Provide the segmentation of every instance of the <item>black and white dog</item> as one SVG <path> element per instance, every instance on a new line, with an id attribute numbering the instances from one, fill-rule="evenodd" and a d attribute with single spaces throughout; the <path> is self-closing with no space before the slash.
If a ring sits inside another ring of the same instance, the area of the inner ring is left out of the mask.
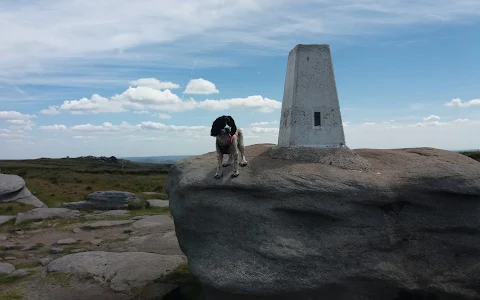
<path id="1" fill-rule="evenodd" d="M 245 158 L 244 151 L 243 134 L 242 129 L 236 127 L 234 119 L 230 116 L 224 116 L 219 117 L 213 122 L 210 135 L 216 138 L 216 147 L 218 166 L 214 177 L 218 179 L 218 178 L 222 177 L 223 173 L 222 167 L 225 167 L 229 165 L 233 162 L 233 170 L 232 177 L 236 177 L 239 175 L 238 166 L 246 166 L 248 163 Z M 223 164 L 223 155 L 228 153 L 229 157 L 227 162 Z M 241 161 L 239 164 L 239 154 L 241 157 Z"/>

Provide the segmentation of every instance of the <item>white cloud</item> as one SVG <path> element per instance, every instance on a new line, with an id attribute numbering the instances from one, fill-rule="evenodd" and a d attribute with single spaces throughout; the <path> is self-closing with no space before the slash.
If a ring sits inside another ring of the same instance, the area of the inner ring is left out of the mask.
<path id="1" fill-rule="evenodd" d="M 202 78 L 197 78 L 199 79 L 191 79 L 187 85 L 187 86 L 184 92 L 186 94 L 218 94 L 219 92 L 214 83 L 211 82 Z"/>
<path id="2" fill-rule="evenodd" d="M 148 111 L 134 111 L 134 114 L 150 114 L 150 112 Z"/>
<path id="3" fill-rule="evenodd" d="M 180 85 L 170 82 L 163 82 L 155 78 L 142 78 L 128 82 L 132 85 L 135 86 L 151 87 L 150 88 L 162 90 L 160 89 L 176 89 L 180 87 Z"/>
<path id="4" fill-rule="evenodd" d="M 39 129 L 46 131 L 60 131 L 67 130 L 67 127 L 65 125 L 61 125 L 53 124 L 55 125 L 50 125 L 40 126 Z"/>
<path id="5" fill-rule="evenodd" d="M 154 114 L 154 116 L 156 116 L 161 119 L 170 119 L 172 118 L 171 115 L 163 113 L 157 113 L 159 114 Z"/>
<path id="6" fill-rule="evenodd" d="M 100 132 L 121 131 L 135 131 L 140 130 L 140 125 L 132 125 L 127 122 L 123 122 L 119 125 L 113 125 L 113 124 L 109 122 L 105 122 L 101 125 L 95 125 L 89 124 L 70 126 L 69 130 L 73 131 L 94 132 Z"/>
<path id="7" fill-rule="evenodd" d="M 365 126 L 372 126 L 377 124 L 373 122 L 372 122 L 366 122 L 362 125 Z"/>
<path id="8" fill-rule="evenodd" d="M 30 119 L 36 117 L 36 115 L 35 114 L 31 115 L 27 114 L 23 114 L 19 112 L 15 111 L 0 111 L 0 120 L 25 120 Z"/>
<path id="9" fill-rule="evenodd" d="M 203 131 L 211 129 L 207 126 L 186 126 L 168 125 L 161 123 L 157 123 L 149 121 L 147 122 L 142 122 L 140 125 L 142 129 L 156 130 L 165 131 L 178 131 L 182 132 L 191 131 Z"/>
<path id="10" fill-rule="evenodd" d="M 35 123 L 28 119 L 19 119 L 15 120 L 7 120 L 7 122 L 13 124 L 10 128 L 20 130 L 32 130 L 32 126 L 33 128 L 35 125 Z"/>
<path id="11" fill-rule="evenodd" d="M 436 120 L 440 120 L 440 117 L 435 115 L 431 115 L 428 117 L 424 118 L 424 121 L 428 121 L 426 122 Z"/>
<path id="12" fill-rule="evenodd" d="M 254 127 L 250 130 L 254 133 L 277 133 L 279 132 L 279 128 L 272 128 L 258 127 Z"/>
<path id="13" fill-rule="evenodd" d="M 276 109 L 281 109 L 282 103 L 278 101 L 263 97 L 259 95 L 254 96 L 250 96 L 246 98 L 238 98 L 215 100 L 206 100 L 198 103 L 198 107 L 203 109 L 217 111 L 221 110 L 242 109 L 251 109 L 266 113 L 271 112 Z"/>
<path id="14" fill-rule="evenodd" d="M 261 122 L 255 122 L 250 125 L 253 126 L 264 126 L 272 124 L 272 125 L 274 124 L 278 124 L 278 121 L 273 121 L 269 122 L 267 121 L 263 121 Z"/>
<path id="15" fill-rule="evenodd" d="M 62 112 L 58 111 L 58 110 L 56 106 L 49 106 L 48 109 L 44 109 L 40 111 L 40 114 L 49 115 L 51 116 L 60 114 Z"/>
<path id="16" fill-rule="evenodd" d="M 163 90 L 154 89 L 150 87 L 140 86 L 136 87 L 130 87 L 121 94 L 106 98 L 97 94 L 93 94 L 91 99 L 83 98 L 79 100 L 64 101 L 60 106 L 50 106 L 48 110 L 43 111 L 55 112 L 59 111 L 74 114 L 89 114 L 108 113 L 123 112 L 132 110 L 137 114 L 148 114 L 152 111 L 179 112 L 196 109 L 214 110 L 214 111 L 234 109 L 249 109 L 264 112 L 270 112 L 281 107 L 281 102 L 260 96 L 250 96 L 246 98 L 238 98 L 215 100 L 196 101 L 193 99 L 183 100 L 177 95 L 171 92 L 169 89 Z M 168 118 L 166 114 L 160 114 L 156 116 L 164 119 Z"/>
<path id="17" fill-rule="evenodd" d="M 455 98 L 450 101 L 445 103 L 444 106 L 449 107 L 460 108 L 464 108 L 474 106 L 480 106 L 480 99 L 473 99 L 467 102 L 462 102 L 462 100 L 458 98 Z"/>
<path id="18" fill-rule="evenodd" d="M 194 0 L 184 0 L 180 7 L 174 0 L 145 0 L 132 11 L 131 0 L 105 1 L 84 0 L 80 1 L 6 1 L 0 14 L 2 45 L 0 49 L 0 77 L 14 77 L 19 80 L 31 80 L 25 74 L 38 74 L 36 78 L 44 78 L 46 73 L 54 74 L 56 79 L 66 80 L 62 75 L 71 74 L 73 68 L 82 70 L 83 80 L 90 75 L 96 76 L 85 65 L 93 66 L 100 65 L 134 67 L 168 66 L 193 67 L 193 55 L 208 66 L 224 61 L 231 64 L 232 58 L 227 54 L 232 47 L 237 47 L 239 51 L 270 54 L 287 53 L 295 40 L 314 40 L 320 38 L 342 37 L 369 34 L 389 34 L 392 30 L 413 25 L 459 23 L 475 20 L 480 14 L 480 3 L 470 0 L 438 0 L 433 6 L 429 0 L 409 1 L 404 0 L 392 1 L 377 0 L 367 1 L 350 0 L 338 1 L 331 0 L 294 2 L 283 0 L 244 1 Z M 110 74 L 120 74 L 119 69 L 111 67 L 104 71 Z M 242 64 L 237 59 L 232 63 Z M 213 59 L 210 53 L 217 53 Z"/>
<path id="19" fill-rule="evenodd" d="M 78 136 L 74 136 L 71 138 L 78 139 L 96 139 L 99 137 L 93 136 L 80 136 L 76 135 Z"/>

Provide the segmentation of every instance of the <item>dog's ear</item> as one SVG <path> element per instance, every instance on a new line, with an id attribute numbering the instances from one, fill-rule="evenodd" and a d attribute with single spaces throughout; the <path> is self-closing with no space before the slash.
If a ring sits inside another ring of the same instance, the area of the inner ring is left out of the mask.
<path id="1" fill-rule="evenodd" d="M 230 116 L 227 116 L 227 124 L 231 127 L 230 134 L 230 135 L 234 136 L 233 135 L 236 133 L 237 129 L 234 119 Z"/>
<path id="2" fill-rule="evenodd" d="M 220 120 L 221 122 L 221 117 L 220 117 L 216 119 L 212 124 L 210 135 L 216 137 L 214 136 L 218 136 L 221 132 L 221 127 Z"/>

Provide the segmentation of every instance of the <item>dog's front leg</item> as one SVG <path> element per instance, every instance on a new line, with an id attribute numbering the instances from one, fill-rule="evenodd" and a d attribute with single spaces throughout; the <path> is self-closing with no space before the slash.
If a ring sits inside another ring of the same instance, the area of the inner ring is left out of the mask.
<path id="1" fill-rule="evenodd" d="M 228 161 L 222 164 L 223 167 L 226 167 L 230 165 L 234 159 L 232 154 L 229 154 L 229 158 Z"/>
<path id="2" fill-rule="evenodd" d="M 230 154 L 233 155 L 233 172 L 231 176 L 234 177 L 235 177 L 239 176 L 238 165 L 239 167 L 238 151 L 235 147 L 234 153 Z"/>
<path id="3" fill-rule="evenodd" d="M 218 148 L 217 151 L 217 163 L 218 163 L 216 172 L 214 177 L 218 179 L 218 178 L 222 177 L 223 173 L 222 169 L 223 155 L 219 150 Z"/>

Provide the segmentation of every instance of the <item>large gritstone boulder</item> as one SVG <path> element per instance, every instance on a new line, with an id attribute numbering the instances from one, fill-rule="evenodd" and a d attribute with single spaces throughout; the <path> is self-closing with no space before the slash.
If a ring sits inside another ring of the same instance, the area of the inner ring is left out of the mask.
<path id="1" fill-rule="evenodd" d="M 263 144 L 245 147 L 248 166 L 239 169 L 240 175 L 236 178 L 230 178 L 231 166 L 226 168 L 222 179 L 215 179 L 216 157 L 215 152 L 178 161 L 170 170 L 167 181 L 167 191 L 180 247 L 187 257 L 190 270 L 202 283 L 206 300 L 229 299 L 395 300 L 402 299 L 480 299 L 480 163 L 460 154 L 432 148 L 418 148 L 387 150 L 363 149 L 352 151 L 366 168 L 347 168 L 337 164 L 275 159 L 270 154 L 274 145 Z"/>

